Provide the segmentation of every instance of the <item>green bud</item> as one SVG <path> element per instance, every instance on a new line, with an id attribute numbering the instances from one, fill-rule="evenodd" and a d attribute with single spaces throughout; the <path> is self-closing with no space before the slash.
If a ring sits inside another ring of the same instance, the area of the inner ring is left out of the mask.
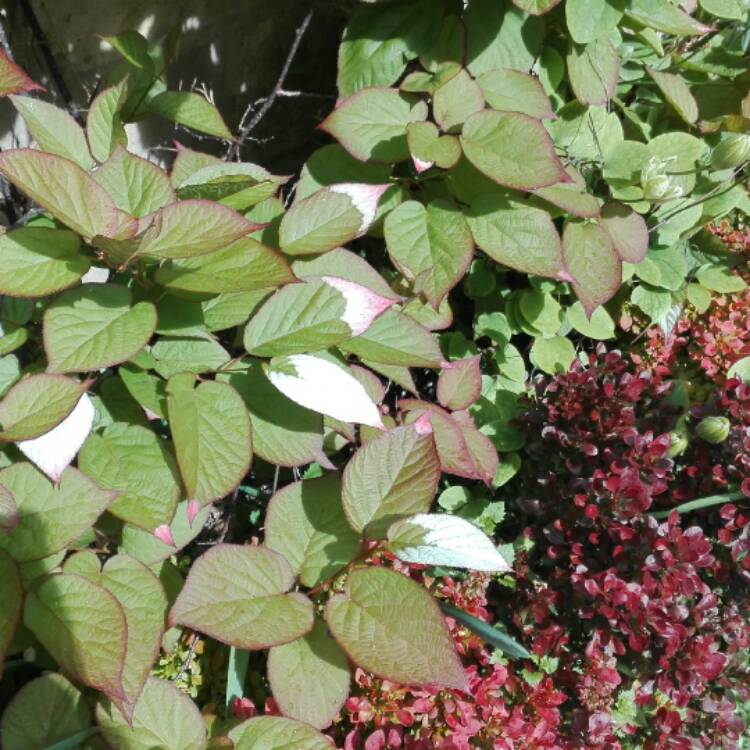
<path id="1" fill-rule="evenodd" d="M 668 458 L 675 458 L 683 454 L 689 445 L 688 437 L 682 432 L 674 431 L 670 433 L 671 443 L 670 447 L 666 454 Z"/>
<path id="2" fill-rule="evenodd" d="M 652 156 L 641 170 L 641 184 L 645 199 L 649 201 L 666 201 L 682 196 L 682 189 L 668 173 L 670 165 L 674 158 L 662 159 Z"/>
<path id="3" fill-rule="evenodd" d="M 696 432 L 701 439 L 712 444 L 720 444 L 726 440 L 730 431 L 730 423 L 728 419 L 724 417 L 706 417 L 697 425 Z"/>
<path id="4" fill-rule="evenodd" d="M 732 134 L 720 142 L 713 150 L 711 156 L 711 164 L 714 169 L 721 170 L 734 168 L 739 166 L 750 159 L 750 135 L 746 134 Z"/>

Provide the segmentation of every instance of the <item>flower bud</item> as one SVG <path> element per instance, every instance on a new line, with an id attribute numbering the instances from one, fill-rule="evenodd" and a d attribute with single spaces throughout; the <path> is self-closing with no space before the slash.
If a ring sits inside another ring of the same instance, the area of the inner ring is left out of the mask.
<path id="1" fill-rule="evenodd" d="M 689 443 L 687 436 L 684 432 L 676 431 L 672 431 L 670 434 L 671 444 L 666 454 L 667 458 L 675 458 L 683 454 L 687 448 Z"/>
<path id="2" fill-rule="evenodd" d="M 682 197 L 682 189 L 671 176 L 667 173 L 667 169 L 672 159 L 659 159 L 655 157 L 651 157 L 641 171 L 641 184 L 645 199 L 649 201 L 665 201 Z"/>
<path id="3" fill-rule="evenodd" d="M 730 431 L 730 423 L 728 419 L 724 417 L 714 417 L 705 417 L 697 426 L 696 431 L 697 435 L 706 442 L 713 444 L 720 444 L 726 440 Z"/>
<path id="4" fill-rule="evenodd" d="M 732 134 L 720 142 L 713 150 L 711 156 L 711 164 L 714 169 L 721 170 L 734 168 L 739 166 L 750 159 L 750 135 L 746 134 Z"/>

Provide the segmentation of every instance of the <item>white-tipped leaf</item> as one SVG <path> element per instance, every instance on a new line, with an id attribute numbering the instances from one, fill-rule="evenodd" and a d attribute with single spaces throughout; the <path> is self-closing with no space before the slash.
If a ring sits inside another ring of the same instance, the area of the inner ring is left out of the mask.
<path id="1" fill-rule="evenodd" d="M 345 422 L 359 423 L 378 428 L 383 427 L 380 412 L 357 379 L 339 365 L 315 355 L 299 354 L 273 360 L 267 372 L 268 379 L 285 395 L 293 401 L 309 409 Z"/>
<path id="2" fill-rule="evenodd" d="M 490 572 L 509 572 L 510 567 L 488 536 L 467 520 L 448 514 L 419 514 L 392 524 L 388 531 L 389 549 L 401 560 L 411 563 L 461 568 Z"/>
<path id="3" fill-rule="evenodd" d="M 330 185 L 329 190 L 346 195 L 350 198 L 356 208 L 362 216 L 358 236 L 364 234 L 369 228 L 375 218 L 379 201 L 383 193 L 391 186 L 387 184 L 343 183 Z"/>
<path id="4" fill-rule="evenodd" d="M 348 325 L 352 332 L 352 336 L 357 336 L 365 332 L 376 318 L 395 303 L 395 300 L 385 298 L 357 283 L 333 276 L 322 276 L 323 281 L 343 295 L 345 302 L 345 309 L 341 319 Z"/>
<path id="5" fill-rule="evenodd" d="M 61 475 L 73 460 L 91 431 L 95 415 L 93 403 L 87 394 L 83 394 L 75 407 L 67 417 L 50 431 L 32 439 L 18 442 L 17 446 L 35 465 L 55 483 L 59 482 Z"/>

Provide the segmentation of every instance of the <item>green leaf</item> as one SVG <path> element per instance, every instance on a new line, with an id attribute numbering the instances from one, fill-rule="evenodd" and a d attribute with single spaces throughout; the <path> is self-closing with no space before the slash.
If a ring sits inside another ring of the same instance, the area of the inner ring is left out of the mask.
<path id="1" fill-rule="evenodd" d="M 14 442 L 34 438 L 48 432 L 62 421 L 72 412 L 85 390 L 84 386 L 73 379 L 57 375 L 41 373 L 26 377 L 14 386 L 0 403 L 0 441 Z"/>
<path id="2" fill-rule="evenodd" d="M 91 170 L 95 164 L 88 147 L 84 131 L 69 113 L 58 107 L 42 100 L 24 96 L 10 96 L 12 103 L 23 119 L 33 139 L 42 151 L 66 158 L 86 170 Z"/>
<path id="3" fill-rule="evenodd" d="M 285 716 L 302 721 L 318 729 L 328 727 L 342 707 L 349 693 L 350 673 L 347 656 L 328 632 L 324 621 L 317 618 L 313 630 L 302 638 L 287 644 L 271 648 L 268 655 L 268 676 L 274 698 Z"/>
<path id="4" fill-rule="evenodd" d="M 223 293 L 200 303 L 203 316 L 203 323 L 209 332 L 221 331 L 244 324 L 264 300 L 274 290 L 270 288 L 246 292 Z"/>
<path id="5" fill-rule="evenodd" d="M 132 294 L 128 288 L 115 284 L 93 284 L 82 285 L 59 295 L 45 312 L 43 328 L 44 343 L 50 372 L 84 372 L 112 366 L 131 357 L 147 343 L 156 328 L 156 309 L 150 302 L 139 302 L 132 306 Z"/>
<path id="6" fill-rule="evenodd" d="M 13 495 L 4 487 L 0 484 L 0 532 L 7 534 L 11 532 L 16 526 L 18 521 L 17 508 Z"/>
<path id="7" fill-rule="evenodd" d="M 231 708 L 233 701 L 238 698 L 242 699 L 245 695 L 244 687 L 247 676 L 250 652 L 238 649 L 232 646 L 229 650 L 229 660 L 227 676 L 227 683 L 225 697 L 225 708 L 228 712 Z"/>
<path id="8" fill-rule="evenodd" d="M 746 17 L 747 7 L 743 4 L 743 0 L 700 0 L 700 5 L 703 10 L 719 18 L 733 20 L 741 20 Z"/>
<path id="9" fill-rule="evenodd" d="M 531 362 L 545 373 L 550 374 L 566 373 L 575 358 L 576 352 L 572 342 L 565 336 L 554 336 L 550 338 L 535 337 L 529 356 Z"/>
<path id="10" fill-rule="evenodd" d="M 436 122 L 444 132 L 450 132 L 459 128 L 472 115 L 482 110 L 484 106 L 484 97 L 483 92 L 477 82 L 463 69 L 441 86 L 437 88 L 433 95 L 433 113 Z"/>
<path id="11" fill-rule="evenodd" d="M 118 373 L 127 390 L 133 398 L 143 409 L 151 412 L 161 419 L 166 419 L 167 415 L 166 402 L 166 385 L 164 381 L 131 364 L 127 364 L 118 369 Z"/>
<path id="12" fill-rule="evenodd" d="M 551 293 L 545 293 L 538 289 L 529 289 L 519 294 L 516 311 L 520 317 L 519 323 L 526 324 L 528 328 L 533 329 L 533 335 L 540 333 L 546 337 L 553 336 L 558 332 L 562 325 L 563 321 L 562 307 Z"/>
<path id="13" fill-rule="evenodd" d="M 423 587 L 402 574 L 381 568 L 357 568 L 349 575 L 345 593 L 333 596 L 327 603 L 325 617 L 333 636 L 358 666 L 381 677 L 404 684 L 431 685 L 466 690 L 467 682 L 460 662 L 454 651 L 452 640 L 435 601 Z"/>
<path id="14" fill-rule="evenodd" d="M 530 658 L 531 654 L 522 646 L 500 629 L 446 603 L 440 602 L 440 607 L 444 613 L 458 621 L 488 643 L 504 652 L 508 656 L 515 659 Z"/>
<path id="15" fill-rule="evenodd" d="M 346 97 L 363 88 L 374 86 L 389 86 L 399 78 L 409 60 L 414 59 L 425 50 L 438 34 L 443 15 L 432 0 L 418 0 L 418 2 L 375 6 L 360 5 L 353 14 L 345 30 L 339 47 L 337 84 L 340 98 Z"/>
<path id="16" fill-rule="evenodd" d="M 444 364 L 439 376 L 437 386 L 437 398 L 441 405 L 448 409 L 455 411 L 467 408 L 478 399 L 481 393 L 481 355 L 474 356 Z"/>
<path id="17" fill-rule="evenodd" d="M 439 367 L 443 357 L 433 335 L 410 317 L 391 309 L 382 314 L 364 333 L 340 344 L 340 349 L 376 363 L 407 367 Z"/>
<path id="18" fill-rule="evenodd" d="M 680 117 L 689 125 L 695 124 L 699 116 L 698 105 L 688 85 L 680 75 L 657 71 L 647 66 L 646 69 L 650 77 L 654 80 L 666 99 L 672 106 Z"/>
<path id="19" fill-rule="evenodd" d="M 114 236 L 126 229 L 131 219 L 117 210 L 110 196 L 89 174 L 76 164 L 62 157 L 29 149 L 13 149 L 0 153 L 0 173 L 14 185 L 60 221 L 88 240 L 97 235 Z"/>
<path id="20" fill-rule="evenodd" d="M 548 12 L 559 4 L 560 0 L 513 0 L 514 5 L 520 9 L 530 14 L 537 15 L 541 15 Z"/>
<path id="21" fill-rule="evenodd" d="M 127 631 L 127 649 L 122 670 L 123 699 L 118 705 L 127 718 L 131 719 L 154 662 L 158 656 L 165 624 L 168 602 L 162 586 L 156 575 L 142 563 L 126 555 L 118 554 L 108 560 L 101 571 L 100 584 L 116 598 L 124 613 Z"/>
<path id="22" fill-rule="evenodd" d="M 491 539 L 470 522 L 460 517 L 442 514 L 418 514 L 395 522 L 388 530 L 388 549 L 400 559 L 408 563 L 455 568 L 464 568 L 489 572 L 509 572 L 510 568 L 495 546 Z"/>
<path id="23" fill-rule="evenodd" d="M 601 212 L 600 224 L 610 238 L 615 250 L 623 261 L 636 264 L 644 260 L 649 244 L 649 235 L 645 220 L 628 206 L 614 201 L 603 205 Z"/>
<path id="24" fill-rule="evenodd" d="M 292 483 L 276 493 L 269 503 L 265 523 L 265 542 L 268 547 L 284 556 L 305 586 L 312 588 L 319 585 L 333 576 L 355 557 L 360 548 L 360 537 L 348 525 L 342 506 L 341 493 L 341 476 L 337 473 L 331 473 L 319 478 Z"/>
<path id="25" fill-rule="evenodd" d="M 261 547 L 220 544 L 211 548 L 193 563 L 184 586 L 169 615 L 169 626 L 180 625 L 190 627 L 223 642 L 242 649 L 256 650 L 293 641 L 311 631 L 314 615 L 312 602 L 299 592 L 287 593 L 294 583 L 294 573 L 285 559 L 275 552 Z"/>
<path id="26" fill-rule="evenodd" d="M 567 26 L 573 41 L 579 44 L 585 44 L 592 42 L 616 29 L 622 17 L 626 4 L 625 0 L 566 0 L 565 11 Z"/>
<path id="27" fill-rule="evenodd" d="M 0 472 L 0 484 L 10 492 L 17 505 L 18 523 L 10 534 L 0 534 L 0 548 L 7 550 L 18 563 L 41 559 L 63 549 L 78 538 L 94 523 L 115 497 L 114 493 L 102 489 L 75 468 L 66 468 L 57 487 L 29 463 L 14 463 Z"/>
<path id="28" fill-rule="evenodd" d="M 38 227 L 23 227 L 0 235 L 0 293 L 15 297 L 43 297 L 67 288 L 77 283 L 90 267 L 89 259 L 80 252 L 80 243 L 78 237 L 70 231 Z"/>
<path id="29" fill-rule="evenodd" d="M 491 110 L 485 110 L 470 117 L 464 125 L 461 137 L 462 148 L 467 158 L 480 172 L 501 185 L 520 190 L 531 190 L 569 180 L 555 151 L 553 142 L 540 122 L 526 115 L 515 112 L 498 112 Z"/>
<path id="30" fill-rule="evenodd" d="M 407 125 L 407 140 L 412 159 L 418 172 L 424 171 L 435 164 L 443 168 L 450 168 L 457 163 L 461 155 L 460 143 L 457 137 L 448 135 L 440 136 L 437 126 L 431 122 L 418 122 Z"/>
<path id="31" fill-rule="evenodd" d="M 237 486 L 249 469 L 252 455 L 251 424 L 244 403 L 238 393 L 228 384 L 211 381 L 204 382 L 194 389 L 191 376 L 189 384 L 183 383 L 179 374 L 168 382 L 168 413 L 180 471 L 189 499 L 195 501 L 201 506 L 227 495 Z"/>
<path id="32" fill-rule="evenodd" d="M 632 303 L 639 307 L 650 319 L 654 323 L 658 323 L 668 314 L 672 304 L 671 294 L 667 291 L 651 287 L 646 284 L 641 284 L 634 288 L 631 294 L 631 299 Z"/>
<path id="33" fill-rule="evenodd" d="M 27 595 L 24 613 L 24 623 L 64 670 L 85 685 L 101 691 L 119 705 L 125 700 L 122 677 L 127 641 L 126 619 L 122 608 L 115 597 L 104 588 L 81 576 L 69 574 L 56 574 L 47 578 Z"/>
<path id="34" fill-rule="evenodd" d="M 21 373 L 21 367 L 18 358 L 14 355 L 7 355 L 0 358 L 0 397 L 4 396 L 15 383 L 20 379 Z"/>
<path id="35" fill-rule="evenodd" d="M 554 119 L 556 116 L 552 108 L 551 102 L 538 78 L 529 74 L 511 69 L 486 71 L 477 78 L 477 82 L 481 88 L 488 105 L 494 109 L 522 113 L 538 119 Z"/>
<path id="36" fill-rule="evenodd" d="M 191 698 L 170 682 L 154 677 L 150 677 L 136 706 L 131 723 L 113 706 L 105 702 L 97 705 L 96 717 L 104 739 L 113 750 L 180 750 L 204 750 L 206 746 L 206 731 L 203 719 L 197 707 Z"/>
<path id="37" fill-rule="evenodd" d="M 397 427 L 368 442 L 356 451 L 344 470 L 342 498 L 346 518 L 353 529 L 375 539 L 385 537 L 389 526 L 396 520 L 428 510 L 435 495 L 440 474 L 440 469 L 429 422 Z"/>
<path id="38" fill-rule="evenodd" d="M 617 291 L 620 285 L 622 276 L 622 261 L 616 252 L 608 235 L 601 226 L 592 222 L 582 223 L 569 222 L 566 226 L 563 235 L 563 251 L 565 264 L 574 279 L 574 289 L 585 310 L 586 314 L 590 317 L 595 308 L 609 300 Z"/>
<path id="39" fill-rule="evenodd" d="M 249 411 L 252 428 L 254 452 L 267 462 L 282 466 L 299 466 L 310 463 L 323 454 L 323 431 L 321 415 L 303 407 L 290 400 L 271 384 L 258 360 L 243 361 L 243 370 L 223 377 L 243 398 Z"/>
<path id="40" fill-rule="evenodd" d="M 127 30 L 116 35 L 104 37 L 103 41 L 108 43 L 134 67 L 153 74 L 153 61 L 149 53 L 148 42 L 144 36 L 137 32 L 132 30 Z"/>
<path id="41" fill-rule="evenodd" d="M 408 159 L 409 153 L 406 138 L 406 127 L 411 122 L 427 120 L 427 106 L 423 101 L 394 89 L 376 87 L 363 89 L 341 102 L 319 127 L 337 139 L 350 154 L 361 161 L 396 162 Z"/>
<path id="42" fill-rule="evenodd" d="M 573 328 L 584 336 L 594 339 L 601 340 L 611 339 L 615 337 L 615 322 L 605 308 L 601 306 L 595 309 L 589 320 L 580 302 L 576 302 L 567 309 L 566 313 L 568 321 Z"/>
<path id="43" fill-rule="evenodd" d="M 584 218 L 593 218 L 598 216 L 600 212 L 599 202 L 595 196 L 587 192 L 585 180 L 573 166 L 567 166 L 566 172 L 571 181 L 556 184 L 533 191 L 534 195 L 555 206 L 577 217 Z"/>
<path id="44" fill-rule="evenodd" d="M 104 90 L 95 97 L 88 112 L 86 127 L 88 142 L 92 154 L 99 163 L 106 162 L 112 154 L 118 145 L 127 146 L 127 136 L 120 116 L 120 112 L 127 98 L 127 78 L 117 84 Z"/>
<path id="45" fill-rule="evenodd" d="M 590 105 L 606 105 L 615 94 L 619 75 L 620 63 L 618 52 L 607 37 L 598 39 L 583 46 L 575 44 L 571 44 L 566 60 L 571 87 L 579 103 Z"/>
<path id="46" fill-rule="evenodd" d="M 386 243 L 390 257 L 406 278 L 414 283 L 414 292 L 422 293 L 435 308 L 463 277 L 469 267 L 474 251 L 472 236 L 460 210 L 447 201 L 435 200 L 426 206 L 416 201 L 407 201 L 388 214 L 384 227 Z"/>
<path id="47" fill-rule="evenodd" d="M 701 23 L 683 11 L 677 6 L 667 0 L 631 0 L 626 12 L 627 17 L 651 29 L 680 37 L 697 35 L 709 32 L 711 28 Z"/>
<path id="48" fill-rule="evenodd" d="M 734 273 L 729 269 L 725 267 L 714 265 L 705 265 L 698 269 L 696 273 L 696 279 L 704 287 L 712 291 L 724 294 L 729 294 L 741 291 L 747 287 L 747 285 L 741 276 Z"/>
<path id="49" fill-rule="evenodd" d="M 118 208 L 135 217 L 142 217 L 176 201 L 176 197 L 166 172 L 154 164 L 127 151 L 121 145 L 116 144 L 112 153 L 93 174 L 94 180 L 105 189 Z"/>
<path id="50" fill-rule="evenodd" d="M 745 383 L 750 382 L 750 357 L 743 357 L 732 364 L 727 373 L 727 378 L 737 378 Z"/>
<path id="51" fill-rule="evenodd" d="M 0 677 L 2 676 L 4 660 L 13 641 L 20 621 L 24 595 L 21 577 L 18 567 L 12 557 L 4 550 L 0 548 L 0 599 L 3 603 L 3 617 L 0 621 Z M 3 746 L 5 747 L 4 727 L 3 723 Z"/>
<path id="52" fill-rule="evenodd" d="M 204 97 L 197 93 L 180 91 L 164 91 L 151 99 L 148 106 L 152 112 L 176 123 L 221 139 L 232 140 L 232 134 L 215 106 Z"/>
<path id="53" fill-rule="evenodd" d="M 300 284 L 290 284 L 277 291 L 253 316 L 245 329 L 244 344 L 247 351 L 257 356 L 270 357 L 323 350 L 342 342 L 367 330 L 378 315 L 392 305 L 394 301 L 379 296 L 362 286 L 334 277 L 325 276 L 318 279 L 306 281 Z"/>
<path id="54" fill-rule="evenodd" d="M 108 510 L 122 520 L 152 531 L 159 526 L 171 523 L 181 493 L 176 464 L 166 442 L 161 439 L 150 429 L 136 425 L 117 422 L 108 426 L 101 435 L 95 434 L 90 435 L 80 451 L 78 458 L 79 468 L 100 486 L 120 493 Z"/>
<path id="55" fill-rule="evenodd" d="M 46 749 L 89 728 L 91 723 L 89 708 L 82 694 L 61 674 L 48 672 L 24 685 L 15 695 L 7 707 L 0 723 L 0 736 L 4 750 L 32 750 L 38 748 Z"/>
<path id="56" fill-rule="evenodd" d="M 200 374 L 217 370 L 230 362 L 231 356 L 214 338 L 199 338 L 177 337 L 172 338 L 164 336 L 160 338 L 153 347 L 151 351 L 156 360 L 155 369 L 163 378 L 167 379 L 179 373 L 189 373 Z"/>
<path id="57" fill-rule="evenodd" d="M 532 67 L 543 46 L 545 24 L 544 19 L 527 15 L 516 7 L 512 6 L 509 0 L 473 0 L 463 15 L 463 19 L 467 34 L 466 66 L 472 75 L 477 76 L 490 70 L 508 68 L 528 72 Z M 537 0 L 547 5 L 549 0 Z"/>
<path id="58" fill-rule="evenodd" d="M 234 743 L 234 750 L 303 750 L 333 750 L 330 741 L 312 727 L 304 723 L 280 716 L 261 716 L 246 721 L 233 728 L 229 733 L 229 737 Z"/>
<path id="59" fill-rule="evenodd" d="M 485 195 L 475 199 L 467 213 L 466 218 L 477 245 L 494 260 L 519 271 L 540 276 L 562 279 L 566 277 L 560 238 L 548 212 L 518 203 L 512 203 L 501 195 Z"/>

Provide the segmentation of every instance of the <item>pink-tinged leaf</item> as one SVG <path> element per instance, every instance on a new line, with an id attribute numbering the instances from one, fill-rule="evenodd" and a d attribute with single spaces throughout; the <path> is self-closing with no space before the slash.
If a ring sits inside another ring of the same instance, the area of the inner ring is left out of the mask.
<path id="1" fill-rule="evenodd" d="M 616 251 L 623 261 L 634 264 L 639 263 L 644 260 L 649 244 L 649 234 L 645 219 L 628 206 L 615 202 L 607 203 L 602 209 L 600 223 L 609 236 Z"/>
<path id="2" fill-rule="evenodd" d="M 171 528 L 167 523 L 155 528 L 153 534 L 158 540 L 176 549 L 176 546 Z M 191 501 L 197 508 L 196 513 L 200 508 L 195 501 Z M 192 524 L 192 519 L 189 520 Z"/>
<path id="3" fill-rule="evenodd" d="M 414 422 L 414 427 L 418 435 L 428 435 L 432 434 L 433 430 L 429 412 L 426 412 Z"/>
<path id="4" fill-rule="evenodd" d="M 88 394 L 83 394 L 69 415 L 50 431 L 35 438 L 18 442 L 17 446 L 31 461 L 55 483 L 59 483 L 62 473 L 71 463 L 91 431 L 95 416 L 95 409 Z"/>
<path id="5" fill-rule="evenodd" d="M 379 567 L 356 568 L 350 573 L 344 594 L 337 594 L 327 602 L 325 617 L 332 634 L 354 663 L 367 671 L 392 681 L 407 684 L 430 685 L 467 691 L 467 682 L 461 663 L 456 654 L 445 622 L 434 599 L 423 587 L 400 573 Z"/>
<path id="6" fill-rule="evenodd" d="M 195 500 L 188 500 L 186 508 L 186 512 L 189 525 L 193 526 L 192 525 L 194 520 L 196 516 L 201 510 L 201 505 Z"/>
<path id="7" fill-rule="evenodd" d="M 285 559 L 277 553 L 262 547 L 219 544 L 210 549 L 193 563 L 184 586 L 169 615 L 169 624 L 187 626 L 238 648 L 256 650 L 293 641 L 311 631 L 314 619 L 314 610 L 311 600 L 297 592 L 288 593 L 294 582 L 294 573 Z"/>
<path id="8" fill-rule="evenodd" d="M 347 280 L 332 276 L 323 276 L 322 280 L 328 285 L 340 292 L 343 296 L 345 301 L 345 309 L 341 319 L 348 325 L 352 332 L 351 336 L 356 336 L 365 332 L 377 317 L 394 304 L 394 300 L 382 297 L 363 286 Z"/>
<path id="9" fill-rule="evenodd" d="M 372 539 L 384 538 L 391 523 L 401 518 L 428 510 L 435 495 L 440 474 L 435 445 L 431 432 L 425 432 L 423 422 L 418 430 L 412 425 L 397 427 L 369 441 L 359 448 L 347 464 L 343 474 L 342 499 L 345 514 L 352 528 Z"/>
<path id="10" fill-rule="evenodd" d="M 465 409 L 476 401 L 481 393 L 481 354 L 464 359 L 445 363 L 438 378 L 437 393 L 438 400 L 442 406 L 453 411 Z"/>
<path id="11" fill-rule="evenodd" d="M 4 550 L 0 548 L 0 600 L 3 604 L 3 614 L 0 620 L 0 677 L 2 677 L 4 660 L 13 641 L 20 621 L 24 598 L 23 586 L 19 569 L 12 557 Z M 0 504 L 3 497 L 0 493 Z"/>
<path id="12" fill-rule="evenodd" d="M 76 164 L 62 157 L 30 149 L 15 149 L 0 153 L 0 173 L 14 185 L 60 221 L 88 240 L 97 235 L 108 237 L 129 236 L 136 232 L 136 222 L 118 209 L 107 193 L 89 174 Z"/>
<path id="13" fill-rule="evenodd" d="M 73 574 L 57 574 L 49 577 L 27 595 L 24 613 L 24 623 L 38 639 L 64 671 L 89 687 L 102 692 L 116 704 L 121 706 L 125 698 L 122 677 L 127 645 L 127 627 L 124 611 L 114 595 L 101 586 L 81 576 Z"/>
<path id="14" fill-rule="evenodd" d="M 571 87 L 577 99 L 584 105 L 606 105 L 615 94 L 619 77 L 620 63 L 618 51 L 605 35 L 586 45 L 579 45 L 572 43 L 566 60 Z"/>
<path id="15" fill-rule="evenodd" d="M 600 208 L 597 198 L 586 191 L 586 183 L 580 172 L 571 166 L 567 166 L 566 172 L 571 181 L 553 185 L 533 191 L 535 195 L 557 207 L 579 218 L 593 218 L 599 216 Z"/>
<path id="16" fill-rule="evenodd" d="M 550 100 L 539 79 L 527 73 L 507 68 L 488 71 L 478 76 L 477 81 L 483 92 L 488 105 L 496 110 L 519 112 L 538 119 L 556 119 Z"/>
<path id="17" fill-rule="evenodd" d="M 0 533 L 11 533 L 18 523 L 18 515 L 17 506 L 13 495 L 5 486 L 0 485 Z"/>
<path id="18" fill-rule="evenodd" d="M 468 411 L 456 411 L 451 415 L 455 424 L 459 426 L 469 453 L 475 466 L 477 477 L 489 487 L 491 486 L 499 466 L 499 458 L 497 450 L 491 439 L 477 429 L 473 418 Z"/>
<path id="19" fill-rule="evenodd" d="M 619 288 L 622 278 L 622 262 L 608 234 L 600 225 L 593 222 L 571 222 L 566 225 L 563 235 L 563 250 L 565 263 L 574 280 L 573 287 L 589 318 L 597 307 L 612 298 Z"/>
<path id="20" fill-rule="evenodd" d="M 34 82 L 23 69 L 13 62 L 5 52 L 0 49 L 0 96 L 5 96 L 37 90 L 45 91 L 44 87 Z"/>
<path id="21" fill-rule="evenodd" d="M 379 201 L 383 194 L 391 186 L 387 184 L 376 185 L 363 183 L 339 183 L 330 186 L 329 189 L 334 192 L 343 194 L 348 196 L 362 217 L 357 237 L 365 234 L 375 218 Z"/>
<path id="22" fill-rule="evenodd" d="M 484 110 L 473 115 L 464 124 L 460 140 L 467 159 L 482 173 L 499 184 L 518 190 L 532 190 L 570 180 L 555 150 L 553 141 L 540 121 L 521 113 Z"/>
<path id="23" fill-rule="evenodd" d="M 188 177 L 205 167 L 223 163 L 222 160 L 215 156 L 197 151 L 184 146 L 177 141 L 173 141 L 178 153 L 172 166 L 171 177 L 172 184 L 175 189 L 179 187 Z"/>

